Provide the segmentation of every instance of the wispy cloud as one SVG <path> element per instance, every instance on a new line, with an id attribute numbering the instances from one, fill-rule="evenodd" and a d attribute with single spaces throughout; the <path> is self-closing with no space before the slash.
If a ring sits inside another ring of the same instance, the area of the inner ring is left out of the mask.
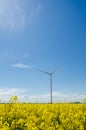
<path id="1" fill-rule="evenodd" d="M 24 28 L 26 25 L 32 21 L 33 17 L 35 17 L 36 13 L 38 13 L 40 9 L 40 5 L 41 5 L 38 0 L 37 1 L 36 3 L 35 0 L 31 1 L 32 0 L 25 1 L 27 0 L 0 0 L 0 27 L 1 29 L 10 30 L 16 30 L 20 29 L 19 30 Z"/>
<path id="2" fill-rule="evenodd" d="M 38 14 L 41 8 L 42 4 L 40 3 L 39 3 L 36 10 L 37 14 Z"/>
<path id="3" fill-rule="evenodd" d="M 23 28 L 25 25 L 25 12 L 22 5 L 23 3 L 22 2 L 24 1 L 21 0 L 21 3 L 20 0 L 0 0 L 0 27 L 4 29 L 8 29 L 13 30 L 17 28 Z"/>
<path id="4" fill-rule="evenodd" d="M 35 68 L 32 66 L 20 63 L 16 63 L 18 64 L 12 64 L 11 67 L 18 68 Z"/>
<path id="5" fill-rule="evenodd" d="M 26 54 L 20 57 L 20 59 L 25 59 L 29 57 L 29 54 L 27 52 Z"/>

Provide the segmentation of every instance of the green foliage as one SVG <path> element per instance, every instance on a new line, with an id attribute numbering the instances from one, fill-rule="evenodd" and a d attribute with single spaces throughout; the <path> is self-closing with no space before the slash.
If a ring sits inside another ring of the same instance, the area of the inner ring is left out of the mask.
<path id="1" fill-rule="evenodd" d="M 86 97 L 82 100 L 84 100 L 84 103 L 86 103 Z"/>
<path id="2" fill-rule="evenodd" d="M 10 101 L 8 102 L 13 103 L 17 103 L 18 99 L 18 98 L 15 94 L 15 96 L 10 97 Z"/>

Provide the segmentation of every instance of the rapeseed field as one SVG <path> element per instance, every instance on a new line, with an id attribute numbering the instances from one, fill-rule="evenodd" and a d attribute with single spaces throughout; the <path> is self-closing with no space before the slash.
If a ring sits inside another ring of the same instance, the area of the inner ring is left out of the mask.
<path id="1" fill-rule="evenodd" d="M 0 104 L 0 130 L 86 130 L 86 104 L 68 104 L 64 103 L 60 104 L 32 104 L 14 103 L 11 103 L 7 104 Z"/>

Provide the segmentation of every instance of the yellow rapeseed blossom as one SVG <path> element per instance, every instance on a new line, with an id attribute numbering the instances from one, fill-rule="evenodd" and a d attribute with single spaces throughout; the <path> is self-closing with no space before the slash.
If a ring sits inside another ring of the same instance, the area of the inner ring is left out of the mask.
<path id="1" fill-rule="evenodd" d="M 67 103 L 59 104 L 27 104 L 11 102 L 12 103 L 6 104 L 0 104 L 0 130 L 86 130 L 86 104 L 65 104 Z M 10 101 L 17 101 L 17 97 L 13 97 L 11 98 L 12 100 Z"/>

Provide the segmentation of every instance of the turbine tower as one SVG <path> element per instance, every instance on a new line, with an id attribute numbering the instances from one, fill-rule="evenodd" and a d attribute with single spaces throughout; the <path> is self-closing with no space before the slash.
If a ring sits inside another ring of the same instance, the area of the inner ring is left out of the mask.
<path id="1" fill-rule="evenodd" d="M 39 69 L 37 69 L 37 70 L 50 76 L 50 102 L 52 105 L 52 77 L 55 71 L 51 72 L 49 72 Z"/>

